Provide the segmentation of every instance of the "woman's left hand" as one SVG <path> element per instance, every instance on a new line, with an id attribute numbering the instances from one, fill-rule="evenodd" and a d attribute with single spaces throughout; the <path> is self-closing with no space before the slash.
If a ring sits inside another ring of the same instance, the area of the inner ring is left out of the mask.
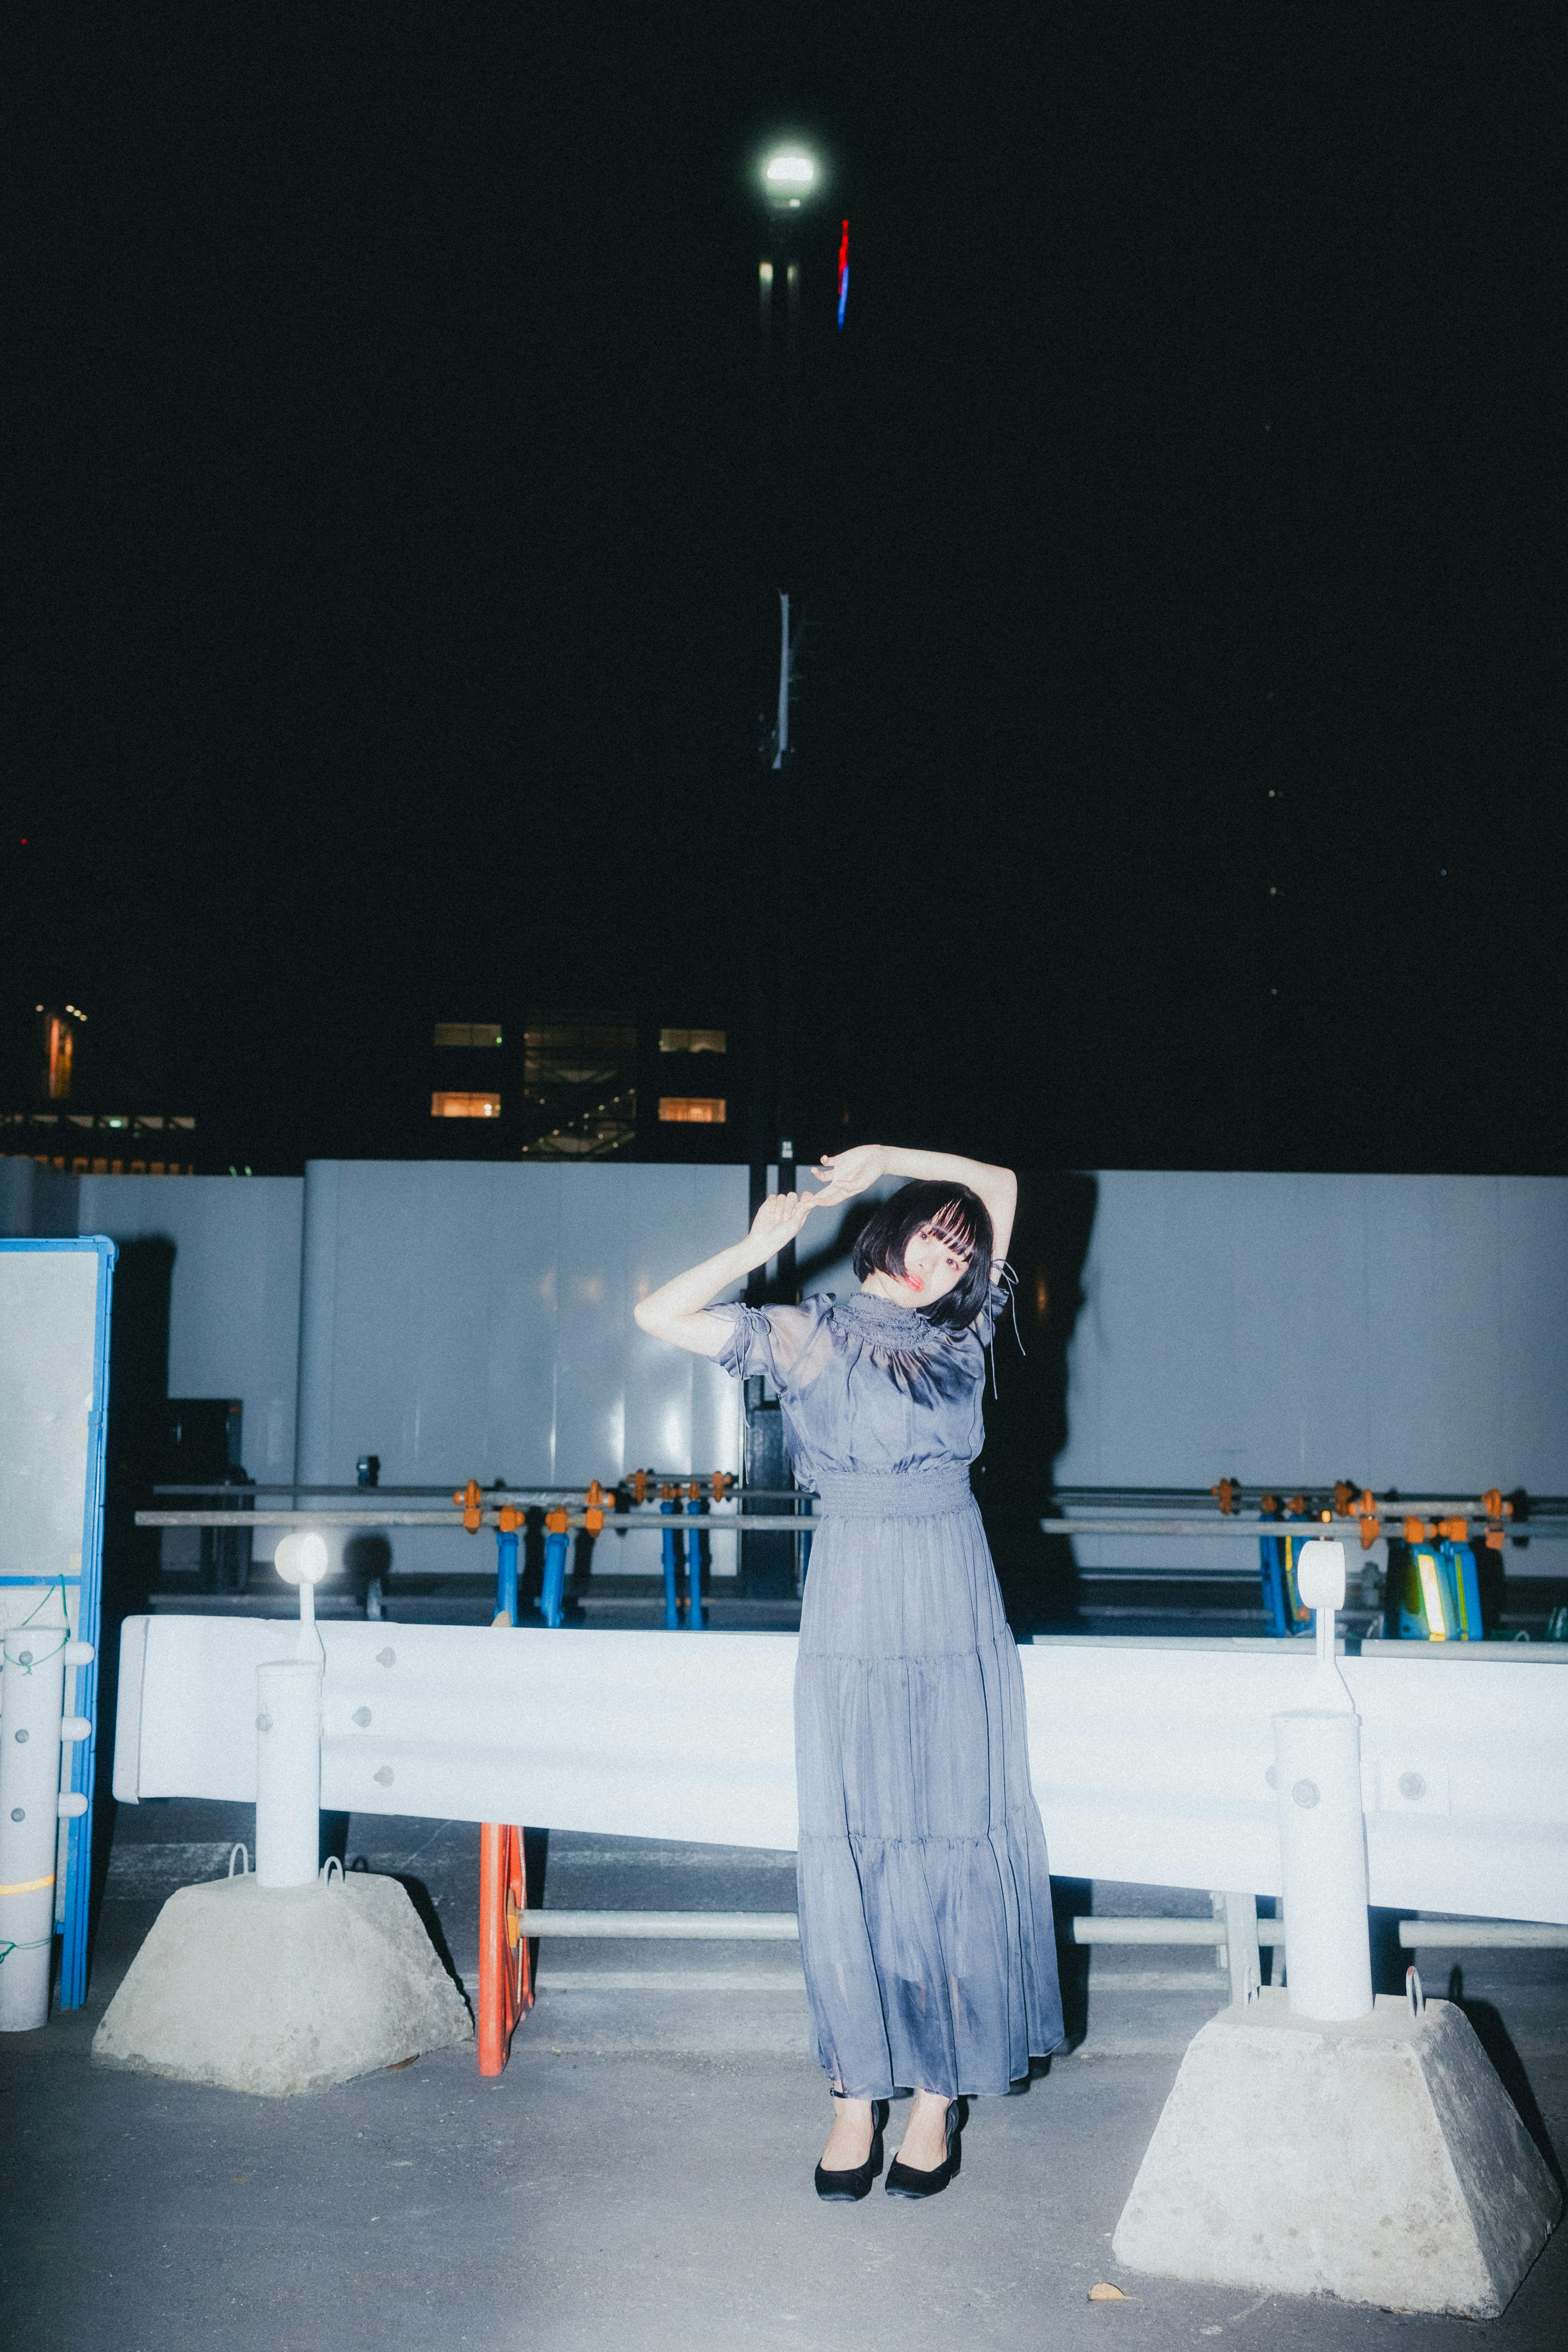
<path id="1" fill-rule="evenodd" d="M 827 1183 L 835 1200 L 847 1199 L 865 1190 L 889 1172 L 889 1150 L 882 1145 L 869 1144 L 854 1147 L 838 1154 L 826 1155 L 811 1171 Z"/>

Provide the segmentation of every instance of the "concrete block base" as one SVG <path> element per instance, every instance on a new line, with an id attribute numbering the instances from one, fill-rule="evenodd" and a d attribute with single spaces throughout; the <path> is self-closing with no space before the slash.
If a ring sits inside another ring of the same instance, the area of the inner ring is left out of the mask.
<path id="1" fill-rule="evenodd" d="M 404 1889 L 395 1879 L 355 1873 L 330 1883 L 280 1891 L 262 1890 L 252 1874 L 182 1888 L 168 1899 L 104 2016 L 91 2045 L 95 2063 L 276 2097 L 318 2090 L 473 2037 L 466 2002 L 442 1966 Z"/>
<path id="2" fill-rule="evenodd" d="M 1561 2214 L 1562 2195 L 1463 2013 L 1449 2001 L 1429 2001 L 1419 2019 L 1402 1998 L 1379 1997 L 1373 2015 L 1349 2023 L 1321 2023 L 1292 2015 L 1285 1990 L 1267 1989 L 1248 2006 L 1226 2010 L 1192 2040 L 1113 2236 L 1115 2256 L 1131 2268 L 1188 2280 L 1489 2319 L 1502 2312 Z"/>

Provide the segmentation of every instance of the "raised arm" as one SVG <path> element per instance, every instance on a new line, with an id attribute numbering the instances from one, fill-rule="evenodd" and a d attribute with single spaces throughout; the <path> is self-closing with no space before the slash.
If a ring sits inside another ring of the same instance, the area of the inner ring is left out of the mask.
<path id="1" fill-rule="evenodd" d="M 848 1194 L 831 1181 L 819 1192 L 775 1194 L 763 1201 L 747 1237 L 679 1276 L 637 1303 L 634 1311 L 638 1328 L 659 1339 L 711 1358 L 719 1355 L 733 1334 L 729 1318 L 702 1311 L 720 1292 L 771 1258 L 799 1234 L 813 1208 L 844 1200 Z"/>
<path id="2" fill-rule="evenodd" d="M 973 1160 L 955 1154 L 909 1150 L 879 1145 L 864 1145 L 838 1154 L 825 1155 L 814 1172 L 829 1180 L 837 1197 L 853 1196 L 884 1175 L 960 1183 L 977 1194 L 985 1206 L 993 1223 L 994 1265 L 1005 1260 L 1016 1212 L 1017 1181 L 1012 1170 Z"/>

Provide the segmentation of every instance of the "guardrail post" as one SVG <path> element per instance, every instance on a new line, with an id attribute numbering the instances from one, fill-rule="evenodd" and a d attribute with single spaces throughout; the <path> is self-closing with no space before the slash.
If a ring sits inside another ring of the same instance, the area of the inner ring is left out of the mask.
<path id="1" fill-rule="evenodd" d="M 293 1659 L 258 1667 L 256 1874 L 259 1887 L 271 1889 L 304 1886 L 316 1883 L 320 1856 L 321 1669 L 309 1661 Z"/>
<path id="2" fill-rule="evenodd" d="M 330 1563 L 326 1543 L 317 1531 L 303 1531 L 288 1536 L 279 1544 L 275 1564 L 279 1577 L 299 1588 L 300 1613 L 295 1657 L 258 1667 L 256 1876 L 260 1888 L 278 1889 L 314 1885 L 320 1862 L 321 1742 L 324 1653 L 315 1622 L 314 1590 Z"/>
<path id="3" fill-rule="evenodd" d="M 1246 2005 L 1251 1989 L 1261 1984 L 1260 1951 L 1255 1895 L 1226 1891 L 1215 1896 L 1216 1908 L 1222 1906 L 1226 1936 L 1225 1949 L 1228 1969 L 1231 2002 Z"/>
<path id="4" fill-rule="evenodd" d="M 1345 1577 L 1343 1546 L 1318 1539 L 1303 1545 L 1299 1564 L 1299 1590 L 1316 1612 L 1316 1664 L 1312 1678 L 1314 1706 L 1273 1717 L 1282 1880 L 1289 1930 L 1288 1988 L 1291 2012 L 1324 2021 L 1349 2021 L 1373 2013 L 1366 1854 L 1360 1773 L 1360 1720 L 1334 1660 L 1334 1612 L 1343 1601 Z"/>

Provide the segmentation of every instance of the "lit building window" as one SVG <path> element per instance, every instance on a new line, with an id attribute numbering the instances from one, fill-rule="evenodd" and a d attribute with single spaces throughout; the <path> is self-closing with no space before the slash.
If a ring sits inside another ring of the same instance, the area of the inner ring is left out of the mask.
<path id="1" fill-rule="evenodd" d="M 462 1091 L 436 1091 L 431 1097 L 431 1115 L 436 1118 L 495 1118 L 500 1116 L 501 1103 L 500 1094 Z"/>
<path id="2" fill-rule="evenodd" d="M 727 1107 L 726 1098 L 688 1097 L 660 1096 L 658 1113 L 660 1122 L 721 1124 L 726 1122 Z"/>
<path id="3" fill-rule="evenodd" d="M 727 1049 L 726 1031 L 714 1028 L 682 1028 L 666 1026 L 659 1031 L 660 1052 L 690 1054 L 704 1053 L 724 1054 Z"/>
<path id="4" fill-rule="evenodd" d="M 500 1047 L 502 1044 L 502 1027 L 499 1023 L 438 1023 L 434 1024 L 434 1043 L 437 1047 L 480 1048 Z"/>

